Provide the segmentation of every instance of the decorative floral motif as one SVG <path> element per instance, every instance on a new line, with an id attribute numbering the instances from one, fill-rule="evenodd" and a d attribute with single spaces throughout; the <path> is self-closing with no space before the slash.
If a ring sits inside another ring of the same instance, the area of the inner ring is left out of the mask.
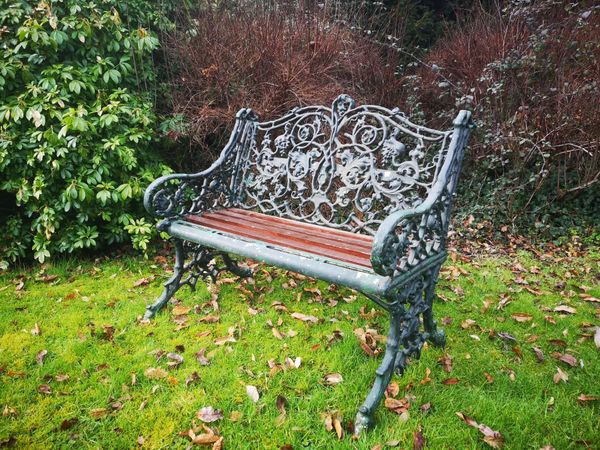
<path id="1" fill-rule="evenodd" d="M 243 192 L 242 202 L 245 208 L 257 208 L 262 212 L 366 234 L 374 234 L 382 220 L 393 211 L 414 207 L 424 200 L 436 177 L 449 143 L 451 132 L 441 132 L 413 125 L 397 111 L 375 106 L 356 107 L 351 97 L 339 96 L 331 108 L 319 107 L 298 108 L 277 121 L 258 123 L 255 142 L 244 159 Z"/>

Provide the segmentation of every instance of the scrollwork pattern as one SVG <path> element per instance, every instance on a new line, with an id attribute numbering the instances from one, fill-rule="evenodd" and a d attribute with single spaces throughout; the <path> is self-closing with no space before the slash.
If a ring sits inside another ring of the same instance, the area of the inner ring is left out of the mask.
<path id="1" fill-rule="evenodd" d="M 349 96 L 341 95 L 330 108 L 310 107 L 297 109 L 277 121 L 258 123 L 256 137 L 244 164 L 244 207 L 256 208 L 262 212 L 366 234 L 374 234 L 380 222 L 393 211 L 414 207 L 424 200 L 435 180 L 448 147 L 450 133 L 433 130 L 411 124 L 397 109 L 391 110 L 377 106 L 357 106 Z"/>

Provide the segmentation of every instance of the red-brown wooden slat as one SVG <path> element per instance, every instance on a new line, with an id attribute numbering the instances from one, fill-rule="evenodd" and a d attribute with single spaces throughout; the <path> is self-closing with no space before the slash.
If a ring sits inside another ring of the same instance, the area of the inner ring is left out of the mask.
<path id="1" fill-rule="evenodd" d="M 335 251 L 328 247 L 313 244 L 309 241 L 301 240 L 296 240 L 262 230 L 252 229 L 239 224 L 232 224 L 201 216 L 191 216 L 189 220 L 200 225 L 210 228 L 226 232 L 230 234 L 246 237 L 261 241 L 279 245 L 279 246 L 303 251 L 328 257 L 342 261 L 368 267 L 370 267 L 370 262 L 368 258 L 353 255 L 339 251 Z"/>
<path id="2" fill-rule="evenodd" d="M 304 239 L 293 239 L 289 236 L 279 235 L 275 231 L 260 230 L 237 223 L 225 222 L 203 215 L 199 216 L 188 216 L 186 220 L 200 225 L 226 232 L 230 234 L 237 235 L 257 240 L 274 244 L 292 249 L 301 250 L 306 252 L 329 257 L 340 261 L 354 264 L 370 268 L 370 261 L 367 255 L 363 257 L 346 253 L 341 249 L 333 250 L 329 247 L 317 244 Z"/>
<path id="3" fill-rule="evenodd" d="M 321 244 L 332 246 L 333 249 L 342 248 L 350 252 L 362 255 L 370 256 L 371 250 L 371 244 L 363 242 L 349 242 L 348 239 L 333 235 L 329 235 L 324 233 L 315 233 L 312 229 L 308 229 L 297 225 L 298 222 L 273 224 L 269 216 L 257 217 L 242 215 L 226 209 L 203 214 L 203 217 L 218 218 L 218 219 L 236 223 L 240 222 L 259 229 L 274 230 L 279 234 L 295 237 L 302 237 L 312 242 L 317 242 Z"/>
<path id="4" fill-rule="evenodd" d="M 349 239 L 361 241 L 371 244 L 373 239 L 372 236 L 363 235 L 347 231 L 340 230 L 303 222 L 268 215 L 259 213 L 253 211 L 236 208 L 229 208 L 228 211 L 232 211 L 251 216 L 258 217 L 267 217 L 274 222 L 279 223 L 293 223 L 305 228 L 329 235 L 338 235 Z"/>

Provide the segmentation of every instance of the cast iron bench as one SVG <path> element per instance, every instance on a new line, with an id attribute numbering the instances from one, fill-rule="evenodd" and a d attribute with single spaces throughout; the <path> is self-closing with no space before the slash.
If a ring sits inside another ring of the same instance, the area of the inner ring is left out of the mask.
<path id="1" fill-rule="evenodd" d="M 174 272 L 158 300 L 147 308 L 145 319 L 152 318 L 184 284 L 194 288 L 198 278 L 215 278 L 221 270 L 228 270 L 240 276 L 249 276 L 251 271 L 238 265 L 229 255 L 233 254 L 263 262 L 357 290 L 389 312 L 390 326 L 384 358 L 376 373 L 376 381 L 356 417 L 355 434 L 371 425 L 374 411 L 390 381 L 394 369 L 401 374 L 409 356 L 419 357 L 422 344 L 427 340 L 438 346 L 445 345 L 445 333 L 437 328 L 432 313 L 432 303 L 439 270 L 447 255 L 445 247 L 451 207 L 463 154 L 472 125 L 470 111 L 460 111 L 450 131 L 438 131 L 413 124 L 398 110 L 371 105 L 359 106 L 347 95 L 340 95 L 331 107 L 315 106 L 297 108 L 277 120 L 261 122 L 249 108 L 238 111 L 232 135 L 220 156 L 206 171 L 195 174 L 172 174 L 157 179 L 146 190 L 144 202 L 149 213 L 164 218 L 157 227 L 172 236 L 176 251 Z"/>

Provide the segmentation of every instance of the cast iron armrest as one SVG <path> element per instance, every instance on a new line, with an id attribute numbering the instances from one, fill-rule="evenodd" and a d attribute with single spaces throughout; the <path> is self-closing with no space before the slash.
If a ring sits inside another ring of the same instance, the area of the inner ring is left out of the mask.
<path id="1" fill-rule="evenodd" d="M 216 207 L 227 207 L 234 199 L 237 187 L 237 176 L 239 175 L 240 159 L 248 141 L 252 138 L 256 117 L 250 109 L 242 109 L 237 113 L 234 128 L 229 140 L 223 149 L 218 159 L 207 169 L 198 173 L 190 174 L 179 173 L 166 175 L 155 180 L 147 187 L 144 196 L 144 205 L 148 212 L 156 217 L 169 218 L 179 217 L 189 214 L 197 214 Z"/>
<path id="2" fill-rule="evenodd" d="M 444 253 L 451 207 L 463 154 L 470 132 L 474 125 L 469 111 L 462 110 L 453 122 L 454 131 L 444 163 L 426 199 L 418 206 L 412 209 L 396 211 L 388 216 L 380 225 L 374 238 L 371 255 L 371 263 L 375 272 L 383 276 L 393 276 L 407 272 L 429 258 Z"/>

